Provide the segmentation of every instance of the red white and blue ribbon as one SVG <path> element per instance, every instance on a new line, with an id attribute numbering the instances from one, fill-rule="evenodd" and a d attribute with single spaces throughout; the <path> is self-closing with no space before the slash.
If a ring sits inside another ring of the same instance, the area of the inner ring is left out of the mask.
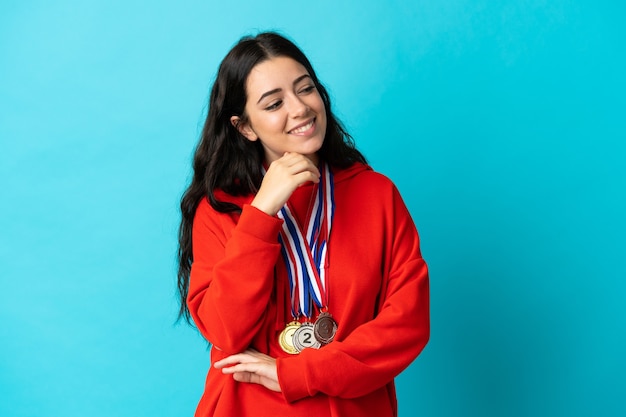
<path id="1" fill-rule="evenodd" d="M 306 237 L 293 214 L 287 202 L 276 215 L 284 221 L 280 235 L 281 251 L 287 267 L 290 285 L 292 314 L 294 318 L 304 316 L 308 318 L 312 317 L 313 303 L 320 309 L 327 307 L 328 299 L 326 272 L 326 262 L 327 250 L 334 213 L 334 186 L 332 174 L 327 164 L 324 164 L 313 204 L 306 229 Z"/>

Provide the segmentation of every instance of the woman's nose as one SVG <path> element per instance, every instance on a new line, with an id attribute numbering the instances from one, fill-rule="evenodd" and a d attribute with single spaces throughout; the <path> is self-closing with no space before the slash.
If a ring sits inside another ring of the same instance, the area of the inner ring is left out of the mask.
<path id="1" fill-rule="evenodd" d="M 309 106 L 303 101 L 299 97 L 295 96 L 291 101 L 290 110 L 290 115 L 292 118 L 296 118 L 304 116 L 308 114 L 309 110 Z"/>

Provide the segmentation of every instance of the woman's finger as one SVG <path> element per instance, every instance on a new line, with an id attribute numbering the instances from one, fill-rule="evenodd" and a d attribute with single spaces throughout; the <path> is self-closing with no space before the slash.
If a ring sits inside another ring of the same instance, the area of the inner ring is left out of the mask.
<path id="1" fill-rule="evenodd" d="M 263 179 L 260 188 L 252 202 L 251 205 L 272 216 L 276 214 L 283 206 L 297 188 L 309 182 L 318 183 L 320 179 L 320 174 L 318 169 L 309 158 L 303 155 L 292 153 L 294 154 L 286 154 L 277 160 L 272 162 Z"/>
<path id="2" fill-rule="evenodd" d="M 275 360 L 267 355 L 265 355 L 253 349 L 249 349 L 241 353 L 232 355 L 228 357 L 214 363 L 214 368 L 223 368 L 230 365 L 234 365 L 240 363 L 246 363 L 257 362 L 261 359 L 272 361 Z"/>
<path id="3" fill-rule="evenodd" d="M 222 370 L 223 374 L 231 374 L 235 380 L 240 382 L 260 384 L 271 390 L 279 392 L 281 391 L 278 379 L 275 359 L 269 356 L 251 349 L 242 353 L 233 355 L 226 358 L 215 363 L 214 367 Z"/>
<path id="4" fill-rule="evenodd" d="M 227 366 L 234 365 L 240 363 L 244 363 L 256 360 L 248 353 L 244 352 L 239 354 L 232 355 L 219 361 L 215 362 L 214 367 L 219 369 Z"/>

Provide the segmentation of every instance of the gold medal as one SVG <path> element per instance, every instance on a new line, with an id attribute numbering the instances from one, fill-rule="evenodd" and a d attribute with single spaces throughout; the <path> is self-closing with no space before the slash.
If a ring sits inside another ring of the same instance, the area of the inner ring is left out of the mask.
<path id="1" fill-rule="evenodd" d="M 280 333 L 279 338 L 279 344 L 284 352 L 291 354 L 296 354 L 300 352 L 294 347 L 293 336 L 296 331 L 302 325 L 297 321 L 292 321 L 286 325 L 285 329 Z"/>

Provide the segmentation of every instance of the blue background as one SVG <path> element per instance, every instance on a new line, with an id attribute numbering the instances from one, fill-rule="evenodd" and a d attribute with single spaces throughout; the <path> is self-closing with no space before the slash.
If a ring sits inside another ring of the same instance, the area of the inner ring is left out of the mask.
<path id="1" fill-rule="evenodd" d="M 397 379 L 401 416 L 553 416 L 626 415 L 623 395 L 626 390 L 626 272 L 625 263 L 626 109 L 625 6 L 619 1 L 464 1 L 460 0 L 268 2 L 254 1 L 1 1 L 0 10 L 0 416 L 191 416 L 200 397 L 209 360 L 203 339 L 191 328 L 176 324 L 175 265 L 178 200 L 190 176 L 190 159 L 203 120 L 208 92 L 220 60 L 241 35 L 268 29 L 282 30 L 303 48 L 331 93 L 335 108 L 374 167 L 397 183 L 421 233 L 423 252 L 431 268 L 432 338 L 424 353 Z"/>

